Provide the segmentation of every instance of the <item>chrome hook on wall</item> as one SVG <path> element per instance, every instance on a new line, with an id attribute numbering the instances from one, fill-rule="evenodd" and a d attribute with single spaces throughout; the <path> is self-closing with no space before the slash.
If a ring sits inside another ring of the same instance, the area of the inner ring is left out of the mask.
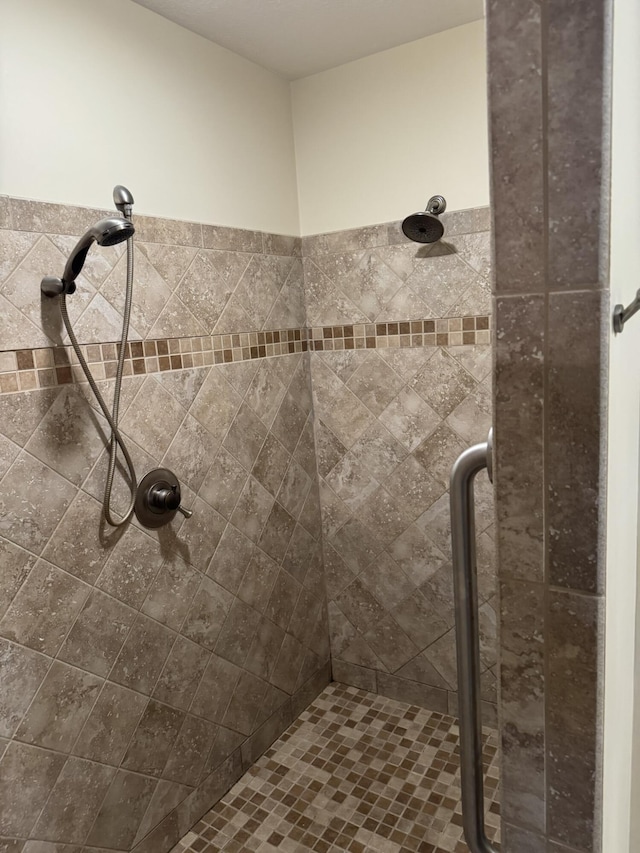
<path id="1" fill-rule="evenodd" d="M 637 291 L 636 297 L 632 303 L 626 308 L 621 304 L 617 304 L 614 309 L 613 318 L 613 327 L 615 333 L 620 333 L 623 331 L 625 323 L 636 313 L 640 310 L 640 290 Z"/>

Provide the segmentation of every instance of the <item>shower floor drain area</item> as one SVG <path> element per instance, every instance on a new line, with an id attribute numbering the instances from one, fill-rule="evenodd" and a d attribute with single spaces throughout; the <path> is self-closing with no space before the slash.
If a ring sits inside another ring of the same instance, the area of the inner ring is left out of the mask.
<path id="1" fill-rule="evenodd" d="M 469 853 L 462 838 L 457 721 L 450 716 L 425 710 L 333 682 L 202 820 L 179 843 L 171 853 L 246 853 L 291 853 L 348 851 L 352 853 Z M 497 844 L 499 839 L 497 732 L 487 728 L 483 730 L 487 835 Z"/>

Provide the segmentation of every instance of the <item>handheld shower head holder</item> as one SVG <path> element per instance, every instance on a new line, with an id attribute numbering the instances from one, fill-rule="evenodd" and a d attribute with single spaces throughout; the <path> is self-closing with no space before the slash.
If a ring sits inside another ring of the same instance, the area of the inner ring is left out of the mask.
<path id="1" fill-rule="evenodd" d="M 125 218 L 129 219 L 131 218 L 134 201 L 132 193 L 127 188 L 122 185 L 115 185 L 113 192 L 113 199 L 115 207 L 122 213 Z"/>

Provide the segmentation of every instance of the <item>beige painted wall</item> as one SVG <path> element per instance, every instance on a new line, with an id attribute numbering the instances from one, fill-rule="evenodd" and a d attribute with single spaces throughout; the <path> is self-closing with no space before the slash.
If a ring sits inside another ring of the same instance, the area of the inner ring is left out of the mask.
<path id="1" fill-rule="evenodd" d="M 635 316 L 622 334 L 612 338 L 610 352 L 607 559 L 606 670 L 604 765 L 604 829 L 603 850 L 630 853 L 640 849 L 640 671 L 640 608 L 637 603 L 638 581 L 640 394 L 640 316 Z M 612 155 L 611 282 L 611 305 L 631 303 L 640 284 L 640 245 L 637 238 L 640 228 L 640 58 L 637 48 L 640 38 L 640 8 L 636 0 L 616 0 L 614 30 Z"/>
<path id="2" fill-rule="evenodd" d="M 438 193 L 446 196 L 451 211 L 489 204 L 486 74 L 484 21 L 479 21 L 434 35 L 294 82 L 292 87 L 301 230 L 303 235 L 399 219 L 426 206 L 429 196 Z"/>
<path id="3" fill-rule="evenodd" d="M 401 218 L 425 205 L 430 194 L 444 193 L 452 210 L 489 204 L 484 25 L 478 21 L 291 83 L 127 0 L 19 0 L 0 0 L 0 193 L 46 201 L 102 207 L 109 206 L 111 186 L 120 182 L 132 187 L 139 211 L 147 214 L 292 234 L 331 231 Z"/>
<path id="4" fill-rule="evenodd" d="M 281 78 L 127 0 L 0 0 L 0 193 L 56 202 L 108 208 L 113 184 L 125 183 L 133 190 L 139 211 L 148 214 L 292 234 L 299 232 L 289 84 Z"/>

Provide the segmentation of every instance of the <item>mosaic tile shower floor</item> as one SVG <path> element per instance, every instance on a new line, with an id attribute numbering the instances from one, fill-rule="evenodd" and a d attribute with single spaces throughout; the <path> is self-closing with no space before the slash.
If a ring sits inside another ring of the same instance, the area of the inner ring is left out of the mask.
<path id="1" fill-rule="evenodd" d="M 333 682 L 204 818 L 184 837 L 171 853 L 270 853 L 302 853 L 306 851 L 364 853 L 469 853 L 462 838 L 457 721 L 452 717 L 412 706 Z M 489 838 L 499 842 L 498 759 L 497 732 L 484 728 L 486 824 Z"/>

